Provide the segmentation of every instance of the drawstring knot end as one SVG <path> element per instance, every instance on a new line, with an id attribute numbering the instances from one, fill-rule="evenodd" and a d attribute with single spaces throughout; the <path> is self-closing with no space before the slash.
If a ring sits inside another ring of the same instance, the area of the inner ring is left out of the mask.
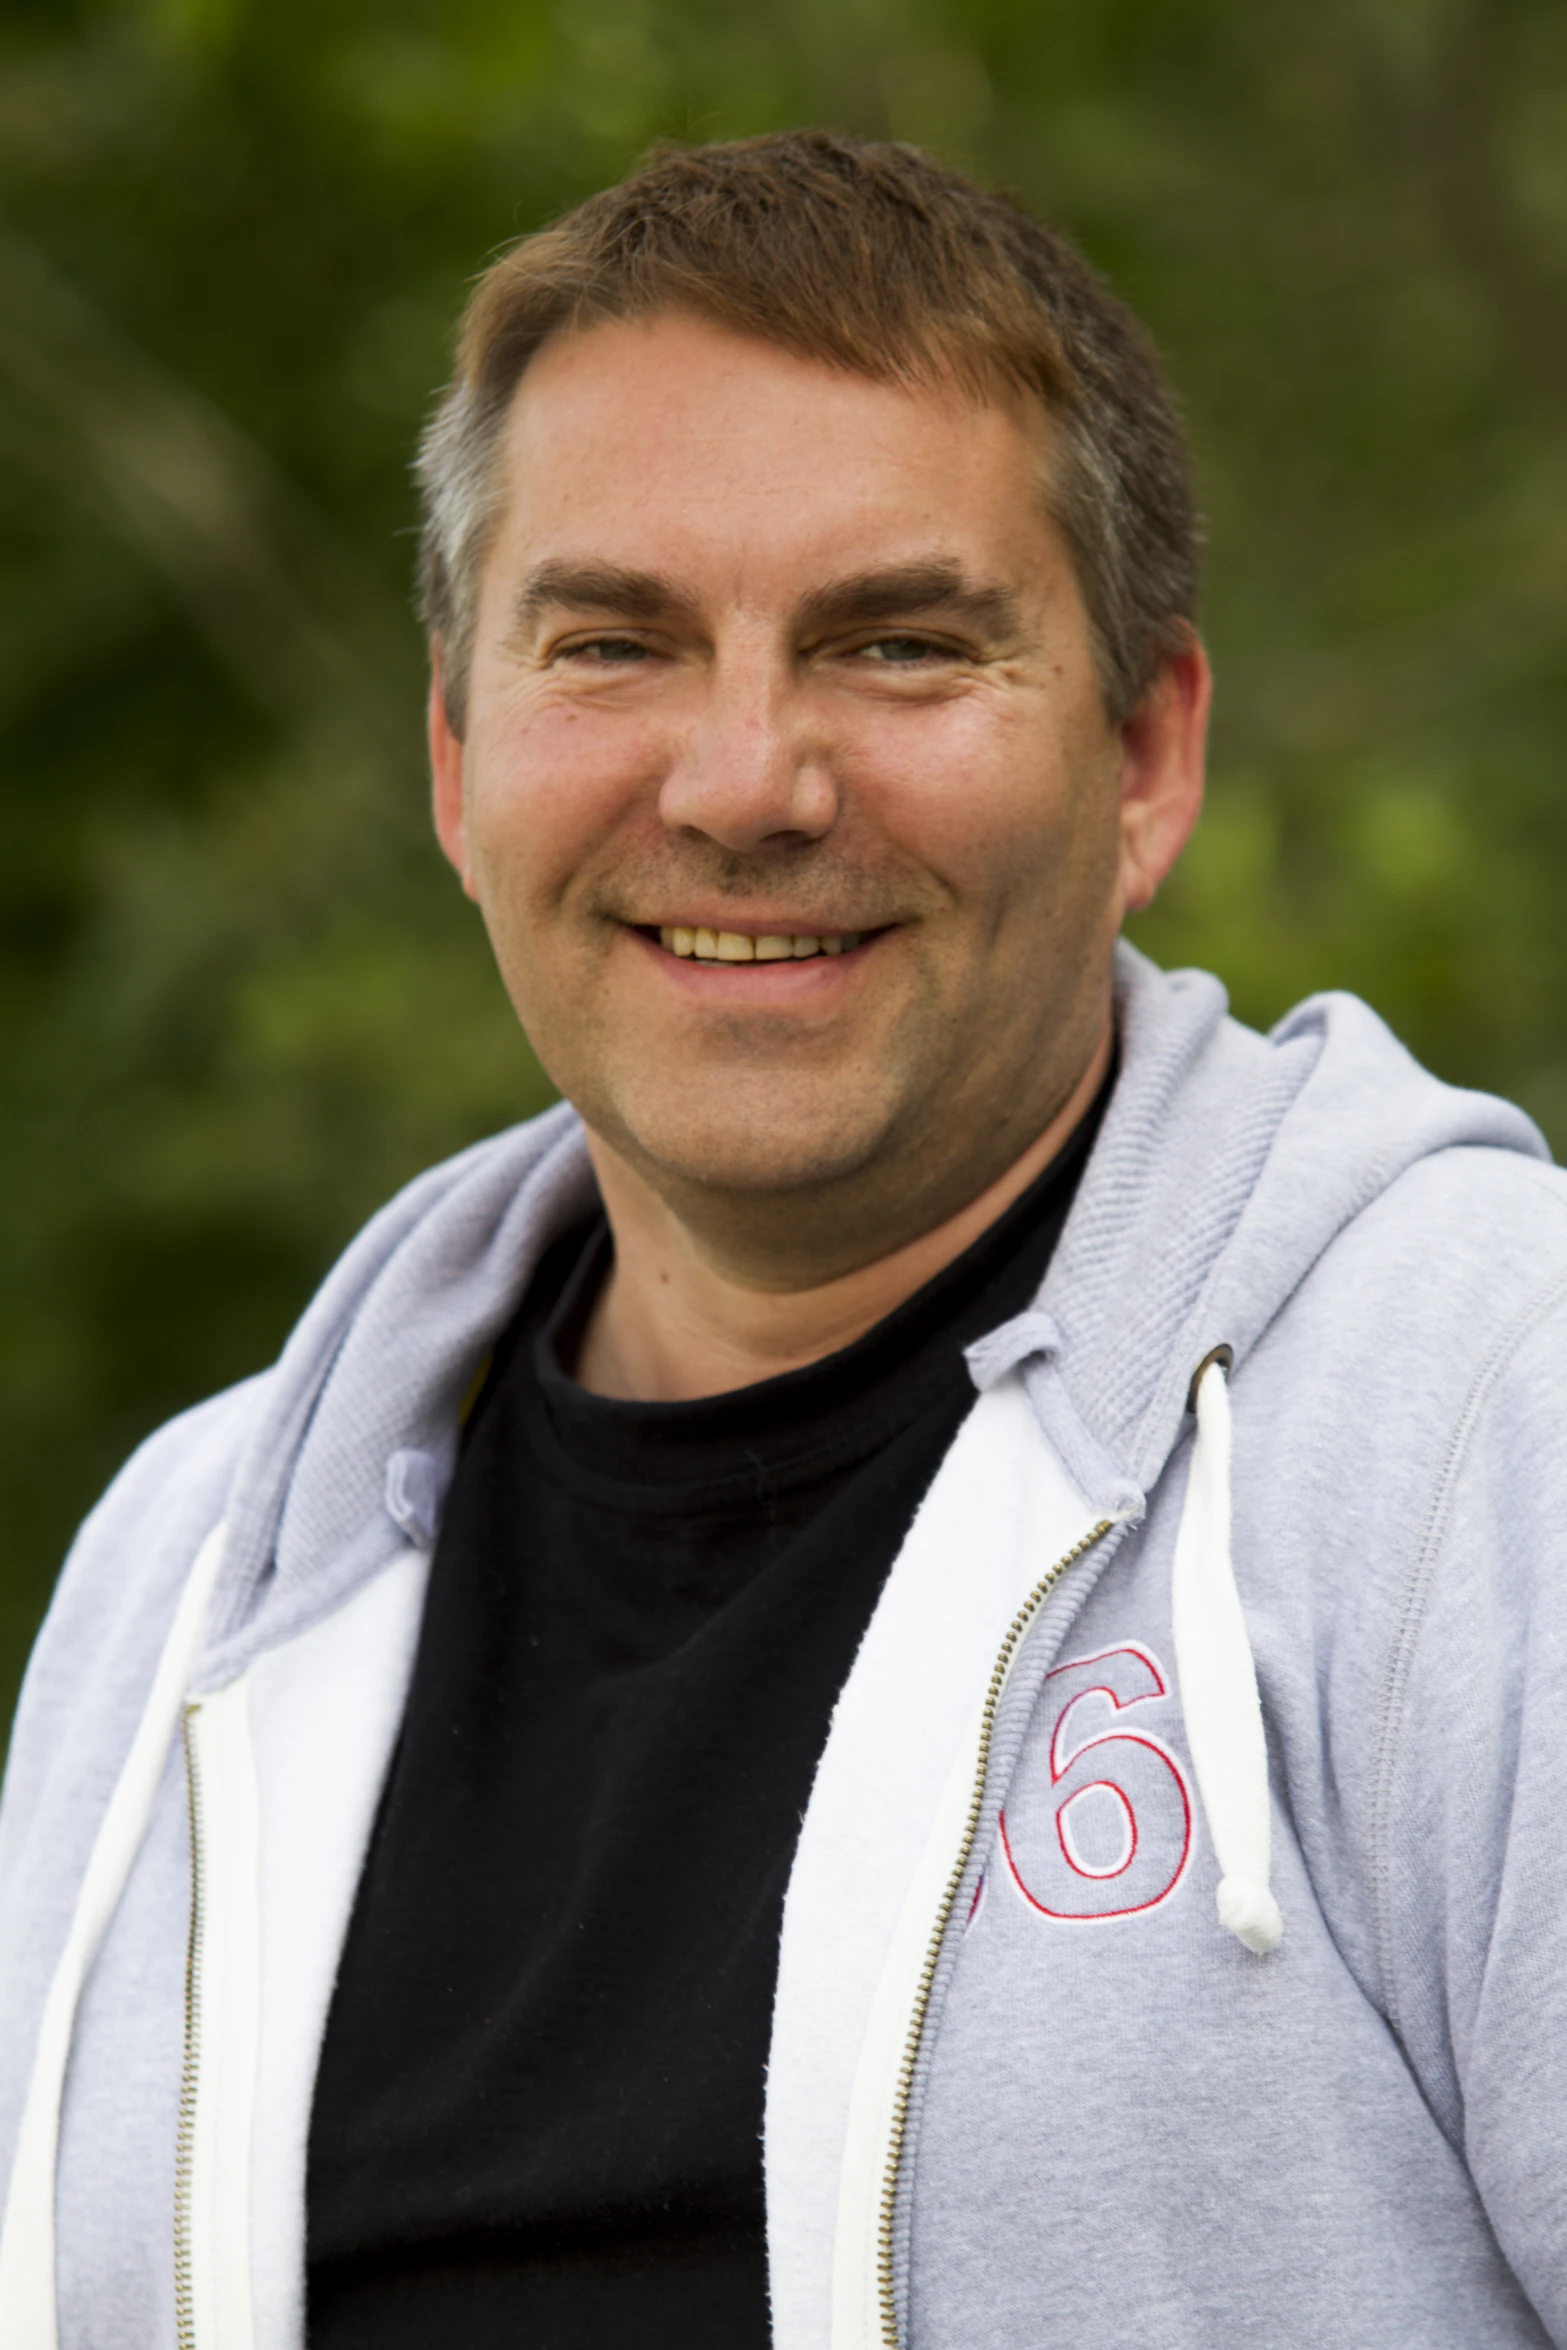
<path id="1" fill-rule="evenodd" d="M 1258 1955 L 1267 1955 L 1279 1945 L 1283 1931 L 1283 1921 L 1278 1905 L 1268 1888 L 1243 1877 L 1226 1875 L 1217 1887 L 1217 1911 L 1220 1924 L 1239 1939 L 1247 1949 Z"/>

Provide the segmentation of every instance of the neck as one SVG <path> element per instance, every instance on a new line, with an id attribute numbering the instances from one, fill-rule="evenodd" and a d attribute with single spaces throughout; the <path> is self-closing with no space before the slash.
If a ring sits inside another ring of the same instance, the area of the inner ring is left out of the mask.
<path id="1" fill-rule="evenodd" d="M 750 1385 L 807 1365 L 854 1342 L 952 1261 L 1013 1203 L 1059 1152 L 1095 1099 L 1111 1062 L 1112 1038 L 1109 1026 L 1069 1098 L 1023 1153 L 956 1212 L 889 1254 L 824 1282 L 765 1288 L 728 1269 L 652 1187 L 598 1136 L 588 1141 L 615 1242 L 615 1262 L 588 1324 L 575 1373 L 582 1386 L 600 1396 L 650 1402 L 693 1400 Z"/>

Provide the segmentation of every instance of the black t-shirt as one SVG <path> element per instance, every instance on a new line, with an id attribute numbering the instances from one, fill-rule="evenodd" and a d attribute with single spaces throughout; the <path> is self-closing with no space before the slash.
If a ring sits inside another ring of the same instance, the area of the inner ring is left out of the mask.
<path id="1" fill-rule="evenodd" d="M 351 1921 L 318 2074 L 308 2164 L 309 2336 L 314 2350 L 760 2350 L 768 2341 L 761 2143 L 764 2078 L 785 1884 L 832 1708 L 913 1514 L 974 1398 L 961 1347 L 1028 1305 L 1042 1278 L 1097 1122 L 1097 1107 L 1050 1169 L 952 1265 L 854 1345 L 805 1369 L 707 1400 L 646 1406 L 592 1397 L 567 1376 L 611 1246 L 602 1218 L 569 1232 L 549 1251 L 500 1346 L 468 1427 L 435 1558 L 408 1703 Z"/>

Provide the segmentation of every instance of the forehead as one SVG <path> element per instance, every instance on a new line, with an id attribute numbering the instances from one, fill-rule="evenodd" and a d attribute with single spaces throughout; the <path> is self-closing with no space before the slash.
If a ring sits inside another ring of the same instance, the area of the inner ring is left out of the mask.
<path id="1" fill-rule="evenodd" d="M 1040 404 L 1001 386 L 986 400 L 946 382 L 912 387 L 873 380 L 683 313 L 602 324 L 556 337 L 535 358 L 518 386 L 505 427 L 498 551 L 527 562 L 564 551 L 619 561 L 647 561 L 651 544 L 663 571 L 722 568 L 748 576 L 901 559 L 937 545 L 960 561 L 1017 576 L 1049 558 L 1055 537 L 1045 501 L 1050 429 Z"/>

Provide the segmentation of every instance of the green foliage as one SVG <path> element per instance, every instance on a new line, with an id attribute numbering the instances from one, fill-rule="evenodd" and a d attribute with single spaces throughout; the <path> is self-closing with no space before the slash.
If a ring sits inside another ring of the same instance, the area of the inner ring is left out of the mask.
<path id="1" fill-rule="evenodd" d="M 1161 957 L 1213 965 L 1253 1020 L 1324 984 L 1360 988 L 1443 1073 L 1516 1093 L 1567 1140 L 1567 814 L 1556 776 L 1567 734 L 1561 583 L 1567 568 L 1567 15 L 1541 0 L 756 0 L 744 10 L 697 0 L 13 0 L 0 33 L 0 726 L 0 1080 L 7 1112 L 0 1180 L 0 1698 L 14 1673 L 70 1526 L 127 1445 L 167 1411 L 268 1359 L 320 1271 L 363 1215 L 415 1168 L 545 1098 L 466 907 L 426 843 L 419 749 L 421 650 L 405 604 L 413 513 L 406 462 L 470 274 L 494 247 L 621 171 L 653 136 L 715 137 L 804 120 L 924 141 L 1004 182 L 1076 233 L 1154 326 L 1189 406 L 1212 533 L 1209 629 L 1221 682 L 1211 814 L 1141 938 Z"/>

